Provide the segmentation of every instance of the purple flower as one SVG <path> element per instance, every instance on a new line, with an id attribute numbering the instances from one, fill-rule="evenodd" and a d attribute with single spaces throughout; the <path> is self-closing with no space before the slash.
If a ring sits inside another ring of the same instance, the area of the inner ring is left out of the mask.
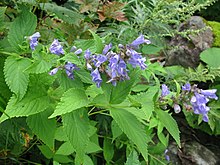
<path id="1" fill-rule="evenodd" d="M 174 112 L 176 113 L 180 113 L 181 109 L 180 105 L 179 105 L 175 103 L 173 109 L 174 107 Z"/>
<path id="2" fill-rule="evenodd" d="M 57 67 L 53 69 L 49 72 L 49 75 L 54 75 L 58 72 L 59 68 L 60 67 Z"/>
<path id="3" fill-rule="evenodd" d="M 92 53 L 91 53 L 89 49 L 87 49 L 84 54 L 84 58 L 87 60 L 89 60 L 91 56 Z"/>
<path id="4" fill-rule="evenodd" d="M 98 70 L 98 68 L 95 69 L 95 70 L 91 72 L 92 80 L 94 82 L 95 82 L 97 87 L 99 88 L 101 86 L 102 80 L 102 79 Z"/>
<path id="5" fill-rule="evenodd" d="M 82 53 L 82 49 L 78 49 L 73 53 L 77 55 Z"/>
<path id="6" fill-rule="evenodd" d="M 30 44 L 30 48 L 33 50 L 35 50 L 35 48 L 38 44 L 38 38 L 41 36 L 39 32 L 34 33 L 33 35 L 29 36 Z"/>
<path id="7" fill-rule="evenodd" d="M 72 49 L 71 47 L 70 52 L 73 52 L 77 50 L 76 46 L 72 46 Z"/>
<path id="8" fill-rule="evenodd" d="M 213 99 L 217 100 L 218 98 L 215 93 L 216 93 L 217 89 L 203 90 L 201 89 L 200 93 L 207 97 L 211 99 Z"/>
<path id="9" fill-rule="evenodd" d="M 168 88 L 165 84 L 162 84 L 162 91 L 161 96 L 163 97 L 167 96 L 170 92 Z"/>
<path id="10" fill-rule="evenodd" d="M 168 154 L 166 153 L 168 153 L 168 149 L 167 148 L 164 152 L 165 158 L 167 161 L 170 161 L 170 158 Z"/>
<path id="11" fill-rule="evenodd" d="M 146 60 L 146 58 L 142 57 L 141 54 L 132 49 L 128 49 L 130 50 L 127 50 L 127 53 L 130 57 L 128 61 L 132 66 L 134 68 L 136 68 L 138 65 L 142 70 L 146 69 L 147 65 L 144 63 Z"/>
<path id="12" fill-rule="evenodd" d="M 152 43 L 150 41 L 144 38 L 144 35 L 141 35 L 131 43 L 130 46 L 136 49 L 136 47 L 137 49 L 139 45 L 144 43 L 148 44 Z"/>
<path id="13" fill-rule="evenodd" d="M 107 45 L 105 45 L 105 46 L 102 53 L 104 55 L 106 55 L 108 51 L 112 48 L 112 44 L 111 43 Z"/>
<path id="14" fill-rule="evenodd" d="M 191 86 L 190 83 L 186 83 L 186 84 L 182 86 L 182 90 L 185 91 L 190 91 L 191 90 Z"/>
<path id="15" fill-rule="evenodd" d="M 64 54 L 64 51 L 62 46 L 57 39 L 54 39 L 54 40 L 51 45 L 49 49 L 51 53 L 58 55 L 63 54 Z"/>
<path id="16" fill-rule="evenodd" d="M 106 61 L 107 61 L 107 57 L 103 55 L 96 55 L 98 56 L 94 56 L 95 61 L 94 62 L 95 67 L 99 67 L 100 65 Z"/>
<path id="17" fill-rule="evenodd" d="M 121 80 L 129 79 L 127 72 L 127 67 L 125 61 L 123 59 L 122 60 L 118 54 L 113 54 L 113 56 L 109 59 L 109 63 L 107 71 L 108 74 L 111 79 L 107 82 L 111 82 L 115 87 L 117 83 L 116 83 L 118 79 Z"/>
<path id="18" fill-rule="evenodd" d="M 203 121 L 208 122 L 208 118 L 207 114 L 210 109 L 208 106 L 205 105 L 208 103 L 209 99 L 205 96 L 196 92 L 195 92 L 190 101 L 192 105 L 192 108 L 195 114 L 201 114 L 203 117 Z"/>
<path id="19" fill-rule="evenodd" d="M 73 70 L 75 70 L 79 69 L 76 65 L 70 62 L 67 62 L 64 67 L 67 75 L 70 79 L 74 79 Z"/>

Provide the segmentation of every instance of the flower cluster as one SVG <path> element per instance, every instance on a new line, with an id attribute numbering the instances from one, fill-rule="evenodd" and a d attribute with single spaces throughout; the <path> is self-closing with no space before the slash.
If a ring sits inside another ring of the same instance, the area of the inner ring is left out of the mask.
<path id="1" fill-rule="evenodd" d="M 32 35 L 28 37 L 30 41 L 30 48 L 33 50 L 35 50 L 35 48 L 38 44 L 38 38 L 41 36 L 39 32 L 37 32 Z"/>
<path id="2" fill-rule="evenodd" d="M 74 64 L 70 62 L 66 62 L 66 64 L 62 67 L 60 66 L 53 69 L 49 72 L 49 75 L 55 75 L 58 71 L 60 69 L 64 69 L 66 73 L 66 74 L 70 79 L 74 79 L 73 69 L 74 70 L 78 70 L 79 68 Z"/>
<path id="3" fill-rule="evenodd" d="M 51 53 L 58 55 L 64 54 L 64 51 L 62 46 L 58 40 L 56 39 L 55 38 L 51 45 L 49 49 Z"/>
<path id="4" fill-rule="evenodd" d="M 150 41 L 145 39 L 143 35 L 140 35 L 139 37 L 130 44 L 124 46 L 124 45 L 119 44 L 120 52 L 116 53 L 111 50 L 112 48 L 112 44 L 105 45 L 104 50 L 103 48 L 102 54 L 95 55 L 91 53 L 89 49 L 85 51 L 84 58 L 85 56 L 87 69 L 91 71 L 92 80 L 96 83 L 97 87 L 100 87 L 102 80 L 101 75 L 100 77 L 100 72 L 105 73 L 108 77 L 108 82 L 110 82 L 115 86 L 117 85 L 117 81 L 122 81 L 127 80 L 129 79 L 127 65 L 130 64 L 134 68 L 135 68 L 139 66 L 143 71 L 147 67 L 145 63 L 146 59 L 145 57 L 142 57 L 141 53 L 139 53 L 134 49 L 138 48 L 140 44 L 150 44 Z"/>
<path id="5" fill-rule="evenodd" d="M 208 122 L 208 113 L 210 109 L 211 108 L 207 106 L 207 103 L 211 100 L 209 99 L 213 99 L 217 100 L 218 98 L 215 93 L 218 90 L 214 89 L 207 90 L 199 89 L 196 84 L 192 86 L 188 83 L 186 83 L 186 84 L 182 86 L 182 92 L 179 98 L 177 99 L 173 96 L 172 95 L 171 100 L 172 98 L 174 103 L 173 106 L 175 113 L 179 113 L 181 110 L 181 108 L 178 102 L 182 102 L 184 107 L 188 110 L 192 109 L 195 114 L 200 114 L 203 116 L 203 120 L 204 122 Z M 169 94 L 170 92 L 168 88 L 165 84 L 162 84 L 162 89 L 161 98 L 162 98 Z"/>

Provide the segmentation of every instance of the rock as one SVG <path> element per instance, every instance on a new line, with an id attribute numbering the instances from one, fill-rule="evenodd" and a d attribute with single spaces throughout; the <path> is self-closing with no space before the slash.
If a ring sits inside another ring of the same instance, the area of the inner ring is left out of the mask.
<path id="1" fill-rule="evenodd" d="M 167 154 L 170 158 L 170 160 L 171 164 L 176 165 L 219 165 L 219 158 L 210 150 L 198 142 L 192 141 L 193 142 L 188 142 L 184 143 L 180 151 L 177 146 L 175 143 L 171 143 L 168 147 L 168 151 Z"/>
<path id="2" fill-rule="evenodd" d="M 172 47 L 172 49 L 167 51 L 167 53 L 166 66 L 175 65 L 180 65 L 186 67 L 192 67 L 194 68 L 199 65 L 200 60 L 199 56 L 201 52 L 208 48 L 212 46 L 213 39 L 213 35 L 211 29 L 207 26 L 206 25 L 203 18 L 198 16 L 193 16 L 185 23 L 181 24 L 179 28 L 179 31 L 192 30 L 196 30 L 201 29 L 207 27 L 206 30 L 203 30 L 197 34 L 192 34 L 188 35 L 188 39 L 178 35 L 171 39 L 171 40 L 168 45 Z"/>
<path id="3" fill-rule="evenodd" d="M 188 156 L 189 156 L 191 160 L 189 161 L 195 165 L 217 165 L 217 164 L 219 160 L 217 156 L 211 151 L 209 149 L 202 145 L 197 142 L 194 141 L 187 144 L 185 144 L 184 149 L 184 153 Z"/>

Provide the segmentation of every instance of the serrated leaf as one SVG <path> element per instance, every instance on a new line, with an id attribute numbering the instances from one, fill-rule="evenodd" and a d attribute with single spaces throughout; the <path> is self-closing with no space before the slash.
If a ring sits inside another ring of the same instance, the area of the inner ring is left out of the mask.
<path id="1" fill-rule="evenodd" d="M 113 118 L 120 128 L 127 136 L 137 147 L 138 149 L 141 153 L 145 160 L 146 162 L 148 159 L 148 145 L 147 143 L 151 140 L 147 136 L 144 129 L 142 125 L 134 115 L 127 111 L 123 109 L 119 109 L 111 108 L 110 111 L 110 113 Z"/>
<path id="2" fill-rule="evenodd" d="M 160 109 L 157 109 L 156 112 L 158 116 L 159 120 L 164 126 L 175 140 L 177 143 L 179 147 L 181 147 L 180 140 L 180 132 L 177 124 L 173 117 L 167 112 Z"/>
<path id="3" fill-rule="evenodd" d="M 47 62 L 48 61 L 42 60 L 40 61 L 34 61 L 34 63 L 28 67 L 26 71 L 30 73 L 33 73 L 38 74 L 48 72 L 52 66 L 52 64 Z"/>
<path id="4" fill-rule="evenodd" d="M 49 118 L 52 118 L 56 116 L 65 114 L 76 110 L 80 108 L 84 107 L 88 105 L 88 99 L 86 95 L 84 90 L 80 89 L 72 88 L 70 89 L 64 93 L 54 112 Z"/>
<path id="5" fill-rule="evenodd" d="M 43 111 L 48 108 L 49 99 L 46 92 L 39 86 L 35 86 L 37 87 L 31 87 L 33 88 L 29 89 L 27 93 L 23 99 L 19 101 L 15 95 L 13 95 L 9 101 L 5 111 L 3 115 L 1 116 L 0 121 L 1 122 L 2 122 L 7 119 L 8 119 L 8 116 L 11 118 L 14 117 L 29 116 Z M 5 114 L 9 115 L 7 116 Z"/>
<path id="6" fill-rule="evenodd" d="M 104 46 L 102 43 L 102 41 L 100 37 L 95 33 L 93 31 L 89 30 L 93 37 L 95 42 L 96 49 L 96 53 L 102 53 Z"/>
<path id="7" fill-rule="evenodd" d="M 21 45 L 25 40 L 25 36 L 29 36 L 33 34 L 36 28 L 37 24 L 37 17 L 32 13 L 27 10 L 23 10 L 19 16 L 15 19 L 11 26 L 9 30 L 8 36 L 8 40 L 10 44 L 12 49 L 17 52 L 21 52 L 21 49 L 19 45 Z"/>
<path id="8" fill-rule="evenodd" d="M 3 68 L 4 66 L 5 59 L 0 57 L 0 91 L 1 97 L 2 95 L 5 99 L 9 100 L 11 96 L 11 92 L 7 85 L 6 84 L 4 76 Z"/>
<path id="9" fill-rule="evenodd" d="M 64 132 L 66 132 L 68 138 L 73 147 L 75 148 L 77 157 L 79 158 L 77 158 L 82 164 L 84 156 L 86 152 L 86 148 L 89 142 L 89 137 L 87 131 L 89 130 L 89 126 L 88 117 L 85 115 L 88 113 L 84 113 L 85 109 L 79 109 L 73 112 L 63 115 L 62 116 L 64 128 Z"/>
<path id="10" fill-rule="evenodd" d="M 92 82 L 92 78 L 90 74 L 90 73 L 83 69 L 81 69 L 76 71 L 75 70 L 75 74 L 80 78 L 82 82 L 90 84 L 94 84 L 93 80 Z"/>
<path id="11" fill-rule="evenodd" d="M 128 155 L 127 160 L 125 164 L 126 165 L 141 165 L 140 161 L 139 160 L 137 152 L 134 150 L 129 154 L 129 157 Z"/>
<path id="12" fill-rule="evenodd" d="M 59 6 L 55 4 L 49 3 L 41 3 L 40 6 L 42 10 L 44 10 L 54 13 L 61 19 L 65 22 L 69 23 L 70 24 L 79 24 L 80 20 L 83 19 L 83 15 L 80 14 L 76 12 L 65 7 Z"/>
<path id="13" fill-rule="evenodd" d="M 200 54 L 200 57 L 203 62 L 207 63 L 207 64 L 209 67 L 218 68 L 220 67 L 220 48 L 216 48 L 215 47 L 207 49 Z"/>
<path id="14" fill-rule="evenodd" d="M 29 127 L 30 127 L 34 134 L 35 134 L 48 146 L 52 149 L 54 148 L 54 139 L 56 128 L 56 120 L 54 119 L 48 119 L 49 115 L 51 114 L 51 110 L 47 110 L 40 113 L 29 116 L 28 116 L 27 120 L 26 120 Z"/>
<path id="15" fill-rule="evenodd" d="M 130 76 L 132 78 L 128 81 L 119 82 L 116 87 L 112 88 L 110 99 L 110 103 L 113 104 L 118 104 L 124 101 L 130 92 L 132 87 L 132 86 L 136 80 L 137 76 L 138 78 L 138 74 L 135 70 Z"/>
<path id="16" fill-rule="evenodd" d="M 30 60 L 25 58 L 19 59 L 15 57 L 11 57 L 11 56 L 6 59 L 4 69 L 5 78 L 6 82 L 9 87 L 10 90 L 16 94 L 19 98 L 20 99 L 25 95 L 28 85 L 29 79 L 29 75 L 27 72 L 23 71 L 31 64 Z"/>
<path id="17" fill-rule="evenodd" d="M 90 39 L 86 40 L 79 40 L 75 41 L 75 46 L 84 49 L 82 50 L 87 50 L 88 49 L 93 53 L 97 52 L 96 51 L 96 49 L 95 40 L 93 39 Z"/>
<path id="18" fill-rule="evenodd" d="M 68 77 L 64 71 L 58 76 L 59 83 L 60 81 L 60 86 L 65 90 L 67 90 L 71 88 L 77 88 L 81 89 L 82 88 L 83 90 L 83 84 L 78 77 L 74 77 L 76 78 L 73 80 L 69 78 Z"/>

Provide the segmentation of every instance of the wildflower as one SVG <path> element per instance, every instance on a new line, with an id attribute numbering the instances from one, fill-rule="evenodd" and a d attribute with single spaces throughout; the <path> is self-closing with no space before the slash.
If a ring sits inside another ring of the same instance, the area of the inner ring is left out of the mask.
<path id="1" fill-rule="evenodd" d="M 92 53 L 91 53 L 89 49 L 88 48 L 85 52 L 84 57 L 87 61 L 88 60 L 90 59 Z"/>
<path id="2" fill-rule="evenodd" d="M 185 91 L 190 91 L 191 90 L 191 86 L 190 83 L 186 83 L 186 84 L 182 86 L 182 90 Z"/>
<path id="3" fill-rule="evenodd" d="M 144 38 L 144 35 L 141 35 L 131 43 L 130 46 L 136 49 L 136 47 L 137 49 L 139 45 L 144 43 L 149 44 L 152 42 Z"/>
<path id="4" fill-rule="evenodd" d="M 170 92 L 168 88 L 165 84 L 162 84 L 162 91 L 161 96 L 164 97 L 170 93 Z"/>
<path id="5" fill-rule="evenodd" d="M 94 63 L 95 67 L 99 67 L 100 65 L 106 61 L 107 61 L 107 57 L 103 55 L 96 55 L 98 56 L 94 56 Z"/>
<path id="6" fill-rule="evenodd" d="M 38 38 L 41 36 L 39 32 L 34 33 L 33 35 L 29 36 L 30 44 L 30 48 L 33 50 L 35 50 L 35 48 L 38 44 Z"/>
<path id="7" fill-rule="evenodd" d="M 58 72 L 59 68 L 60 67 L 57 67 L 53 69 L 49 72 L 49 75 L 54 75 Z"/>
<path id="8" fill-rule="evenodd" d="M 105 46 L 102 53 L 104 55 L 106 55 L 108 51 L 112 48 L 112 44 L 111 43 L 107 45 L 105 45 Z"/>
<path id="9" fill-rule="evenodd" d="M 98 70 L 98 68 L 95 69 L 95 70 L 91 72 L 92 80 L 92 81 L 96 83 L 96 86 L 99 88 L 101 85 L 102 79 Z"/>
<path id="10" fill-rule="evenodd" d="M 181 109 L 180 105 L 179 105 L 175 103 L 173 107 L 174 109 L 175 114 L 176 113 L 180 113 Z"/>
<path id="11" fill-rule="evenodd" d="M 132 66 L 134 68 L 136 68 L 138 65 L 142 70 L 146 69 L 147 65 L 144 63 L 146 60 L 146 58 L 142 57 L 141 54 L 132 49 L 128 49 L 127 52 L 127 53 L 130 57 L 128 61 Z"/>
<path id="12" fill-rule="evenodd" d="M 64 51 L 62 46 L 57 39 L 54 39 L 54 40 L 51 45 L 49 49 L 51 53 L 58 55 L 63 54 L 64 54 Z"/>
<path id="13" fill-rule="evenodd" d="M 196 92 L 195 92 L 190 101 L 192 105 L 192 108 L 195 114 L 201 114 L 203 117 L 203 121 L 208 122 L 208 115 L 207 117 L 208 111 L 211 109 L 207 106 L 205 105 L 208 103 L 209 99 L 205 96 Z"/>
<path id="14" fill-rule="evenodd" d="M 166 153 L 168 153 L 168 149 L 167 148 L 164 152 L 165 158 L 167 161 L 170 161 L 170 158 L 168 154 Z"/>
<path id="15" fill-rule="evenodd" d="M 73 53 L 77 55 L 82 53 L 82 49 L 78 49 Z"/>
<path id="16" fill-rule="evenodd" d="M 217 89 L 203 90 L 201 89 L 200 93 L 207 97 L 211 99 L 213 99 L 217 100 L 218 98 L 215 93 L 216 93 Z"/>
<path id="17" fill-rule="evenodd" d="M 70 79 L 74 79 L 73 70 L 75 70 L 79 69 L 76 65 L 70 62 L 67 62 L 64 67 L 67 75 Z"/>

